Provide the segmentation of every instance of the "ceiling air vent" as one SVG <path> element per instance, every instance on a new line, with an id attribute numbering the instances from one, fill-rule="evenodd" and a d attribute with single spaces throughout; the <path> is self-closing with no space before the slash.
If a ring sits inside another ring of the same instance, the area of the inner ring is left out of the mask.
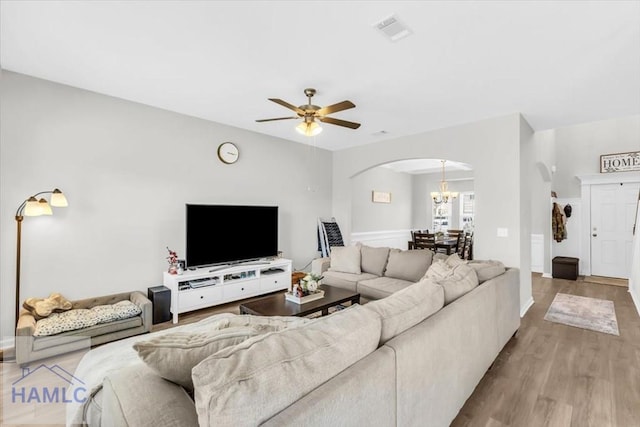
<path id="1" fill-rule="evenodd" d="M 379 22 L 374 25 L 380 32 L 390 40 L 395 42 L 412 34 L 412 31 L 405 25 L 400 21 L 396 15 L 393 15 Z"/>

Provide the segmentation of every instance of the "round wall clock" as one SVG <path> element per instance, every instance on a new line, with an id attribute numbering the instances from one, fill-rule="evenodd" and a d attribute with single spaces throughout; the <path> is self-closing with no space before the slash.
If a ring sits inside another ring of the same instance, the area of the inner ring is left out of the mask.
<path id="1" fill-rule="evenodd" d="M 217 155 L 222 162 L 226 164 L 233 164 L 238 160 L 239 156 L 239 151 L 237 147 L 234 143 L 230 142 L 225 142 L 220 144 L 217 151 Z"/>

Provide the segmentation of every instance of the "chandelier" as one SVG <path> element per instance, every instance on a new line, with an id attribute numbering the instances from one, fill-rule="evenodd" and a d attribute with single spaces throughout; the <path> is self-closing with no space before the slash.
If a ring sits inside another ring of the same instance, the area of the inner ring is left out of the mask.
<path id="1" fill-rule="evenodd" d="M 458 197 L 458 193 L 448 191 L 448 185 L 445 179 L 445 164 L 446 160 L 441 160 L 442 164 L 442 179 L 440 183 L 440 192 L 431 192 L 430 194 L 433 201 L 435 205 L 446 204 L 449 202 L 449 199 L 454 199 Z"/>

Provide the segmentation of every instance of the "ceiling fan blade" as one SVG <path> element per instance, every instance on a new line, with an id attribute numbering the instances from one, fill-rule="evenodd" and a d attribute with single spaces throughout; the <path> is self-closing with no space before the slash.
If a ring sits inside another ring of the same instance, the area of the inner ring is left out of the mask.
<path id="1" fill-rule="evenodd" d="M 318 119 L 322 122 L 336 125 L 346 127 L 353 129 L 358 129 L 361 125 L 362 124 L 358 123 L 342 120 L 329 117 L 319 117 Z"/>
<path id="2" fill-rule="evenodd" d="M 316 116 L 322 116 L 356 107 L 351 101 L 346 100 L 339 103 L 324 107 L 316 111 Z"/>
<path id="3" fill-rule="evenodd" d="M 299 117 L 298 116 L 295 116 L 291 117 L 285 117 L 266 119 L 259 119 L 255 121 L 257 122 L 264 122 L 281 120 L 294 119 L 299 119 Z"/>
<path id="4" fill-rule="evenodd" d="M 303 110 L 281 99 L 269 98 L 269 100 L 287 108 L 303 116 L 305 113 Z"/>

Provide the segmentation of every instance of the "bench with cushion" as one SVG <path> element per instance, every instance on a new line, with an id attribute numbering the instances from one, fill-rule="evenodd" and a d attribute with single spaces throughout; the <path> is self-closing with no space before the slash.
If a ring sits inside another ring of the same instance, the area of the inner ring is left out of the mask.
<path id="1" fill-rule="evenodd" d="M 148 332 L 152 329 L 152 304 L 142 292 L 135 291 L 75 301 L 70 311 L 63 313 L 53 313 L 51 317 L 37 321 L 33 314 L 26 310 L 22 310 L 18 322 L 16 333 L 16 361 L 20 366 L 29 362 L 82 349 L 92 346 Z M 61 328 L 62 332 L 51 334 L 45 330 L 57 327 L 56 323 L 57 315 L 82 325 L 84 320 L 77 318 L 71 310 L 80 309 L 78 313 L 87 312 L 83 309 L 91 309 L 95 307 L 114 305 L 115 311 L 121 314 L 113 320 L 105 320 L 105 310 L 96 310 L 95 316 L 103 316 L 99 322 L 89 322 L 83 324 L 92 324 L 78 329 Z M 121 301 L 129 301 L 139 308 L 139 314 L 129 317 L 121 312 L 126 311 L 126 305 Z M 47 328 L 37 326 L 37 322 L 48 322 Z"/>

